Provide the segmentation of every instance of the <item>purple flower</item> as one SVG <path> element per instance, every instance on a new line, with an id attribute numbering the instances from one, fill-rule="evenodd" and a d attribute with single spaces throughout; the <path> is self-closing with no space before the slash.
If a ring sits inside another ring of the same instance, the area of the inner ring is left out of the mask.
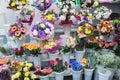
<path id="1" fill-rule="evenodd" d="M 48 29 L 51 30 L 51 26 L 47 26 Z"/>
<path id="2" fill-rule="evenodd" d="M 45 36 L 45 32 L 40 30 L 39 29 L 38 36 L 42 37 L 40 36 Z"/>
<path id="3" fill-rule="evenodd" d="M 31 30 L 32 32 L 37 29 L 37 26 L 34 25 L 34 27 L 33 25 Z"/>

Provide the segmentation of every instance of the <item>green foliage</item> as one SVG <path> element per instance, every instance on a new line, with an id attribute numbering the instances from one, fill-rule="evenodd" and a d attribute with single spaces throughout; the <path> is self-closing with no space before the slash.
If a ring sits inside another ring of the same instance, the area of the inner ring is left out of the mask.
<path id="1" fill-rule="evenodd" d="M 56 66 L 52 66 L 52 70 L 56 72 L 62 72 L 66 70 L 66 67 L 61 65 L 54 65 Z"/>
<path id="2" fill-rule="evenodd" d="M 71 48 L 66 46 L 63 46 L 62 48 L 62 52 L 65 53 L 67 53 L 71 51 Z"/>
<path id="3" fill-rule="evenodd" d="M 8 55 L 9 51 L 9 50 L 3 47 L 0 47 L 0 52 L 2 52 L 4 54 Z"/>

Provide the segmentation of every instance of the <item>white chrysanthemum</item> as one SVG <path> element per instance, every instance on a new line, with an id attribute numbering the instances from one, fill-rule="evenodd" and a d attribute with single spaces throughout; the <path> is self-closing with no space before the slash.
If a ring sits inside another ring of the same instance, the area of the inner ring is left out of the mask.
<path id="1" fill-rule="evenodd" d="M 33 30 L 33 33 L 32 31 L 33 35 L 37 36 L 38 35 L 38 31 L 37 30 Z"/>
<path id="2" fill-rule="evenodd" d="M 46 34 L 50 33 L 50 30 L 47 28 L 44 30 Z"/>
<path id="3" fill-rule="evenodd" d="M 44 24 L 40 24 L 41 27 L 44 28 L 45 28 L 45 25 Z"/>
<path id="4" fill-rule="evenodd" d="M 65 21 L 66 20 L 66 16 L 62 15 L 60 16 L 60 20 Z"/>
<path id="5" fill-rule="evenodd" d="M 63 12 L 66 13 L 68 12 L 66 8 L 62 9 Z"/>

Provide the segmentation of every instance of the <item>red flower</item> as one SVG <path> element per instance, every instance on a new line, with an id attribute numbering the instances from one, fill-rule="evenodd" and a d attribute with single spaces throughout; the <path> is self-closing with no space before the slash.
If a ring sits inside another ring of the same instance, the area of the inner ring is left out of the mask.
<path id="1" fill-rule="evenodd" d="M 106 43 L 105 46 L 107 49 L 109 47 L 109 43 Z"/>
<path id="2" fill-rule="evenodd" d="M 61 59 L 59 58 L 54 59 L 57 61 L 58 61 Z"/>
<path id="3" fill-rule="evenodd" d="M 37 71 L 33 74 L 38 75 L 42 74 L 41 73 L 40 71 Z"/>
<path id="4" fill-rule="evenodd" d="M 52 66 L 56 63 L 55 62 L 54 60 L 50 60 L 50 66 Z"/>
<path id="5" fill-rule="evenodd" d="M 36 68 L 34 67 L 30 70 L 35 71 L 36 71 Z"/>
<path id="6" fill-rule="evenodd" d="M 64 63 L 67 68 L 69 65 L 67 61 L 64 62 Z"/>

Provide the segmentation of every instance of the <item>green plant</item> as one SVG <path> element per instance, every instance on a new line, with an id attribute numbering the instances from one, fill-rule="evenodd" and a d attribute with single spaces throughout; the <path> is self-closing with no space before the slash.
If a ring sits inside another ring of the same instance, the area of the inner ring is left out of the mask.
<path id="1" fill-rule="evenodd" d="M 85 38 L 79 38 L 77 35 L 76 40 L 76 46 L 75 47 L 77 51 L 79 51 L 83 50 L 85 46 L 85 41 L 86 43 Z"/>
<path id="2" fill-rule="evenodd" d="M 65 53 L 66 53 L 70 52 L 71 48 L 67 46 L 63 46 L 62 48 L 62 52 Z"/>
<path id="3" fill-rule="evenodd" d="M 4 53 L 4 54 L 8 55 L 9 51 L 9 50 L 3 47 L 0 47 L 0 52 Z"/>

